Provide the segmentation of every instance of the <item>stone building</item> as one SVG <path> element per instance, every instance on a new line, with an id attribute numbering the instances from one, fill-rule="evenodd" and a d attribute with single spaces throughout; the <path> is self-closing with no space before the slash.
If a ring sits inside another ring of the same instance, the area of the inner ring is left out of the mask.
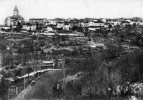
<path id="1" fill-rule="evenodd" d="M 13 16 L 8 16 L 5 20 L 5 25 L 8 26 L 16 26 L 18 22 L 23 23 L 24 22 L 24 18 L 20 15 L 19 16 L 19 11 L 17 7 L 18 6 L 15 6 L 13 14 Z"/>
<path id="2" fill-rule="evenodd" d="M 46 24 L 48 20 L 45 18 L 31 18 L 30 20 L 29 18 L 29 23 L 32 24 L 36 24 L 36 23 L 44 25 Z"/>

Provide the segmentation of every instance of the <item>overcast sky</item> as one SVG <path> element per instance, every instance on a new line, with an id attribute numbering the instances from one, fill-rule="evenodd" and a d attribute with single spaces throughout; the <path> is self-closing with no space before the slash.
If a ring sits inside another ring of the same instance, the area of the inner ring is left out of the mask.
<path id="1" fill-rule="evenodd" d="M 22 16 L 27 20 L 30 18 L 47 18 L 47 19 L 60 17 L 67 18 L 82 18 L 86 17 L 103 18 L 107 18 L 126 17 L 135 17 L 133 16 L 143 17 L 143 0 L 0 0 L 0 24 L 3 24 L 6 17 L 9 16 L 13 15 L 13 10 L 16 4 L 18 8 L 21 16 Z"/>

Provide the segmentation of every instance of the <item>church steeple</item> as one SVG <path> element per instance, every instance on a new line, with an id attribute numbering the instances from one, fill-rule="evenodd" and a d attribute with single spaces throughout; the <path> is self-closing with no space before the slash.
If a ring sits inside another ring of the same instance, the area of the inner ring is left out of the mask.
<path id="1" fill-rule="evenodd" d="M 15 16 L 19 15 L 19 11 L 17 7 L 18 6 L 15 6 L 14 11 L 14 16 Z"/>

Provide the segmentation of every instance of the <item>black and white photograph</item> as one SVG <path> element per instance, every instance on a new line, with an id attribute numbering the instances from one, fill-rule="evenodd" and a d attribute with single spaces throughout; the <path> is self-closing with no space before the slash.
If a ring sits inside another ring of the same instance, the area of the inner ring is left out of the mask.
<path id="1" fill-rule="evenodd" d="M 143 0 L 0 0 L 0 100 L 143 100 Z"/>

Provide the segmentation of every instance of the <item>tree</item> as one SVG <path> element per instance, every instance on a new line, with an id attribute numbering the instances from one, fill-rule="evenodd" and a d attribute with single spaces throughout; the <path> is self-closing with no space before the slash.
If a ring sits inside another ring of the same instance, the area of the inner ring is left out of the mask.
<path id="1" fill-rule="evenodd" d="M 16 27 L 16 31 L 19 32 L 21 31 L 22 27 L 21 21 L 20 23 L 19 20 Z"/>
<path id="2" fill-rule="evenodd" d="M 103 59 L 107 60 L 105 61 L 110 61 L 120 56 L 120 55 L 123 50 L 123 48 L 119 45 L 117 46 L 110 43 L 107 44 L 107 49 L 105 50 L 103 50 L 102 57 L 103 55 Z"/>
<path id="3" fill-rule="evenodd" d="M 39 24 L 40 23 L 36 22 L 36 30 L 39 30 Z"/>
<path id="4" fill-rule="evenodd" d="M 8 82 L 3 78 L 5 77 L 2 77 L 0 85 L 0 96 L 1 100 L 8 100 Z"/>

